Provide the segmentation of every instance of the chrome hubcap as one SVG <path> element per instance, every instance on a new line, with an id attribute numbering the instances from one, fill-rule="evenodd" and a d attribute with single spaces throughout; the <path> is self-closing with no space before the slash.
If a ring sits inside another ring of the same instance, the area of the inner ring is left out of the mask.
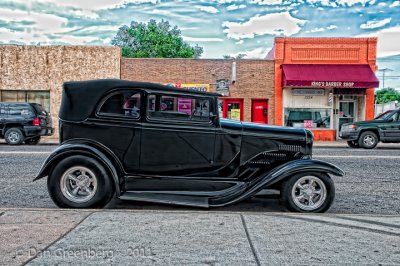
<path id="1" fill-rule="evenodd" d="M 95 194 L 97 190 L 97 181 L 96 177 L 93 172 L 89 169 L 85 167 L 81 166 L 75 166 L 77 167 L 72 167 L 65 171 L 61 178 L 60 185 L 61 190 L 64 196 L 69 200 L 76 203 L 81 203 L 89 201 Z"/>
<path id="2" fill-rule="evenodd" d="M 8 137 L 8 139 L 10 142 L 15 143 L 19 141 L 20 139 L 20 137 L 18 133 L 16 132 L 11 132 Z"/>
<path id="3" fill-rule="evenodd" d="M 324 183 L 317 177 L 313 176 L 304 176 L 296 181 L 292 189 L 292 198 L 294 202 L 297 206 L 303 210 L 307 210 L 308 211 L 317 209 L 322 206 L 326 199 L 327 193 L 326 187 Z"/>
<path id="4" fill-rule="evenodd" d="M 364 144 L 365 144 L 369 146 L 370 146 L 374 145 L 375 141 L 374 137 L 373 137 L 370 135 L 366 135 L 363 139 Z"/>

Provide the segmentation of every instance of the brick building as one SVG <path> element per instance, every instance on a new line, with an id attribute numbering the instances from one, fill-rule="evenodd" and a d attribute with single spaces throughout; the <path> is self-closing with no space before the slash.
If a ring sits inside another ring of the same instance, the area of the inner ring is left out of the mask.
<path id="1" fill-rule="evenodd" d="M 120 78 L 120 49 L 115 47 L 65 46 L 29 46 L 7 45 L 0 45 L 0 101 L 6 101 L 10 102 L 25 101 L 36 102 L 42 104 L 52 115 L 54 126 L 56 131 L 53 137 L 58 139 L 58 112 L 61 100 L 62 85 L 65 81 L 107 78 Z"/>
<path id="2" fill-rule="evenodd" d="M 58 111 L 60 106 L 62 85 L 65 81 L 110 78 L 152 82 L 164 84 L 171 84 L 178 87 L 219 92 L 224 95 L 219 103 L 220 116 L 245 121 L 305 128 L 309 128 L 313 131 L 316 140 L 333 140 L 338 138 L 338 132 L 342 124 L 372 118 L 374 114 L 374 89 L 379 84 L 374 74 L 376 70 L 376 38 L 276 38 L 274 47 L 265 59 L 259 60 L 189 59 L 135 59 L 121 58 L 120 47 L 66 46 L 32 46 L 0 45 L 0 101 L 28 101 L 40 103 L 51 112 L 56 130 L 58 129 Z M 57 131 L 53 137 L 58 138 Z"/>
<path id="3" fill-rule="evenodd" d="M 373 118 L 374 114 L 374 89 L 380 84 L 374 74 L 377 68 L 376 63 L 376 52 L 377 38 L 276 38 L 274 47 L 266 58 L 275 61 L 275 124 L 296 127 L 306 127 L 312 129 L 316 140 L 334 140 L 339 137 L 338 133 L 342 124 Z"/>
<path id="4" fill-rule="evenodd" d="M 121 58 L 121 79 L 141 81 L 147 81 L 165 84 L 172 84 L 176 86 L 203 87 L 209 88 L 210 91 L 217 91 L 217 81 L 223 80 L 229 88 L 225 90 L 227 97 L 223 97 L 220 104 L 221 116 L 246 121 L 253 121 L 272 124 L 274 123 L 274 62 L 270 60 L 235 60 L 201 59 L 135 59 Z"/>

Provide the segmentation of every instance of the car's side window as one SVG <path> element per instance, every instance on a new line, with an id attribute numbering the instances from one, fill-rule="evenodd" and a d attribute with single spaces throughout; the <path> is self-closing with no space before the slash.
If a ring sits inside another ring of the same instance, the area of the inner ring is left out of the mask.
<path id="1" fill-rule="evenodd" d="M 0 105 L 0 117 L 4 117 L 5 115 L 5 105 L 1 104 Z"/>
<path id="2" fill-rule="evenodd" d="M 141 103 L 141 93 L 136 91 L 122 91 L 124 92 L 119 92 L 112 95 L 104 102 L 99 111 L 99 115 L 105 115 L 118 116 L 130 118 L 139 119 L 140 117 Z"/>
<path id="3" fill-rule="evenodd" d="M 25 104 L 10 104 L 9 107 L 9 115 L 12 116 L 18 116 L 29 117 L 34 116 L 34 112 L 32 111 L 30 107 Z"/>
<path id="4" fill-rule="evenodd" d="M 213 114 L 212 111 L 212 103 L 209 98 L 201 97 L 194 97 L 170 95 L 165 95 L 151 94 L 148 98 L 148 107 L 147 114 L 149 118 L 156 118 L 178 120 L 182 120 L 200 122 L 204 122 L 211 123 Z"/>

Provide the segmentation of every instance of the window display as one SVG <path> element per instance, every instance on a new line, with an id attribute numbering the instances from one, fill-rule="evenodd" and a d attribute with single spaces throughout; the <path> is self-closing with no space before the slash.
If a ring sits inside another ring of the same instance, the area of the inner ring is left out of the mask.
<path id="1" fill-rule="evenodd" d="M 331 125 L 330 124 L 331 109 L 325 109 L 303 108 L 286 108 L 284 116 L 285 120 L 285 126 L 291 127 L 302 128 L 324 128 L 329 129 Z"/>

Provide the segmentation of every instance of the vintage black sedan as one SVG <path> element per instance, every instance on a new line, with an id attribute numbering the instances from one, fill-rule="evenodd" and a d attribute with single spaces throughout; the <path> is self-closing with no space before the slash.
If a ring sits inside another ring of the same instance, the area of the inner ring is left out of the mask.
<path id="1" fill-rule="evenodd" d="M 214 93 L 190 91 L 157 84 L 117 80 L 96 80 L 65 83 L 59 115 L 60 146 L 46 159 L 35 180 L 47 177 L 48 192 L 57 206 L 65 208 L 86 208 L 103 207 L 114 197 L 130 200 L 205 207 L 219 207 L 239 202 L 255 195 L 265 189 L 279 190 L 282 202 L 289 210 L 300 212 L 324 212 L 332 205 L 336 191 L 330 175 L 343 176 L 343 170 L 329 163 L 312 159 L 313 135 L 309 130 L 234 121 L 220 118 L 218 107 L 218 94 Z"/>

